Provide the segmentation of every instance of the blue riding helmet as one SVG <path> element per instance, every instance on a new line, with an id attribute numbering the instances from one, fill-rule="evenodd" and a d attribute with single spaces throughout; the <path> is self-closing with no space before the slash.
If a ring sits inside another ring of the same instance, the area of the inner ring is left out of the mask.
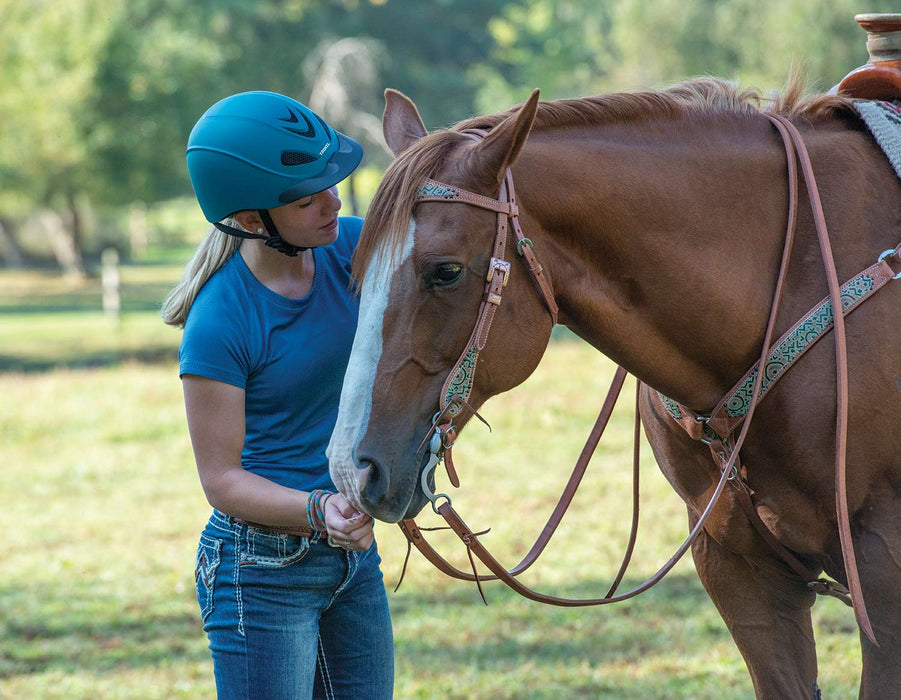
<path id="1" fill-rule="evenodd" d="M 196 197 L 206 219 L 214 224 L 239 210 L 268 210 L 330 188 L 351 174 L 361 161 L 363 150 L 356 141 L 334 130 L 320 117 L 298 101 L 278 93 L 254 91 L 232 95 L 216 103 L 203 114 L 191 131 L 186 150 L 187 166 Z"/>

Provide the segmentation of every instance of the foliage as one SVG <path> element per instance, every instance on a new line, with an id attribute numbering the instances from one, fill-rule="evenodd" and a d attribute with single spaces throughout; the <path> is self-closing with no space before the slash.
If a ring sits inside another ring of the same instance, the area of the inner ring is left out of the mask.
<path id="1" fill-rule="evenodd" d="M 135 202 L 153 202 L 183 194 L 187 185 L 183 157 L 184 142 L 193 123 L 206 107 L 210 86 L 226 67 L 230 46 L 224 39 L 225 27 L 209 32 L 201 29 L 203 21 L 215 28 L 220 26 L 204 3 L 166 3 L 166 12 L 158 2 L 125 2 L 98 57 L 97 72 L 92 90 L 85 94 L 81 110 L 83 140 L 90 150 L 95 166 L 93 177 L 84 184 L 95 203 L 107 205 L 125 205 Z"/>
<path id="2" fill-rule="evenodd" d="M 387 60 L 382 72 L 384 87 L 392 87 L 412 96 L 419 106 L 424 121 L 430 128 L 445 127 L 473 114 L 474 95 L 478 86 L 477 77 L 473 72 L 490 59 L 493 40 L 488 28 L 489 23 L 506 5 L 515 4 L 507 0 L 434 0 L 430 2 L 405 2 L 401 0 L 384 0 L 380 2 L 359 2 L 353 12 L 332 10 L 333 26 L 353 35 L 375 37 L 386 47 Z"/>
<path id="3" fill-rule="evenodd" d="M 622 53 L 623 63 L 613 76 L 623 87 L 662 84 L 695 75 L 712 73 L 734 78 L 743 84 L 766 90 L 780 87 L 787 77 L 792 63 L 803 66 L 816 88 L 824 91 L 836 84 L 852 69 L 866 62 L 865 35 L 853 20 L 855 14 L 863 12 L 892 12 L 892 2 L 876 0 L 863 7 L 855 0 L 788 0 L 778 3 L 761 3 L 750 0 L 696 0 L 688 4 L 677 0 L 663 0 L 652 5 L 636 0 L 625 0 L 617 5 L 615 39 Z"/>
<path id="4" fill-rule="evenodd" d="M 855 12 L 891 11 L 889 0 L 874 0 L 864 8 L 855 0 L 793 0 L 763 4 L 745 0 L 436 0 L 429 2 L 387 0 L 0 0 L 0 216 L 13 236 L 22 220 L 50 207 L 78 257 L 80 224 L 91 234 L 91 222 L 127 222 L 122 212 L 137 204 L 149 207 L 192 194 L 182 155 L 192 125 L 206 107 L 230 93 L 254 89 L 277 90 L 316 104 L 344 130 L 367 145 L 367 166 L 383 170 L 388 160 L 379 133 L 383 88 L 397 88 L 414 98 L 429 128 L 445 127 L 474 113 L 504 110 L 539 87 L 545 99 L 657 86 L 702 73 L 723 75 L 766 90 L 781 86 L 793 62 L 803 63 L 816 87 L 825 90 L 866 60 L 865 35 L 852 20 Z M 127 239 L 125 227 L 114 223 L 115 236 Z"/>
<path id="5" fill-rule="evenodd" d="M 489 27 L 495 46 L 491 61 L 476 68 L 480 86 L 477 103 L 480 111 L 496 112 L 523 101 L 532 89 L 541 88 L 543 99 L 554 99 L 602 92 L 602 85 L 615 89 L 607 79 L 618 62 L 618 51 L 612 40 L 614 3 L 591 0 L 525 0 L 517 3 L 509 3 L 500 15 L 491 20 Z"/>
<path id="6" fill-rule="evenodd" d="M 116 3 L 103 0 L 75 0 L 62 4 L 44 1 L 23 3 L 16 0 L 0 0 L 0 76 L 0 121 L 4 126 L 0 144 L 0 213 L 17 214 L 27 205 L 48 205 L 77 190 L 79 182 L 88 179 L 89 168 L 88 155 L 81 137 L 79 115 L 82 110 L 84 96 L 92 92 L 99 48 L 116 13 Z"/>
<path id="7" fill-rule="evenodd" d="M 838 83 L 851 69 L 866 62 L 865 35 L 852 19 L 857 12 L 892 12 L 893 4 L 887 0 L 877 0 L 864 7 L 854 0 L 789 0 L 779 3 L 761 3 L 748 0 L 660 0 L 651 4 L 643 0 L 523 0 L 509 4 L 489 25 L 495 45 L 490 62 L 476 68 L 481 82 L 478 104 L 487 111 L 496 111 L 524 99 L 533 88 L 540 87 L 546 99 L 661 86 L 696 75 L 713 74 L 735 79 L 743 84 L 769 90 L 782 86 L 793 63 L 802 64 L 816 89 L 825 90 Z"/>

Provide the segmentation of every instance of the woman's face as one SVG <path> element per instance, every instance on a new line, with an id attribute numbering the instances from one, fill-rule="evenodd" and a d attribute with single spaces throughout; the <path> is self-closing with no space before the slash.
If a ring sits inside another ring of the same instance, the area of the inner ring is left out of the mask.
<path id="1" fill-rule="evenodd" d="M 282 206 L 268 210 L 280 235 L 286 242 L 299 247 L 314 247 L 328 245 L 336 240 L 338 233 L 337 215 L 341 206 L 336 186 Z"/>

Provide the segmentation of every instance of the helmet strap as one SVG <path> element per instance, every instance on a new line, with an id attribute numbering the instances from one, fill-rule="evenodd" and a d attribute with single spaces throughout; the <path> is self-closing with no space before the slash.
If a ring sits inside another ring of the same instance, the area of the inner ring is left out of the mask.
<path id="1" fill-rule="evenodd" d="M 266 229 L 270 235 L 265 240 L 265 244 L 273 249 L 290 257 L 295 257 L 299 253 L 309 248 L 295 246 L 284 241 L 281 237 L 267 209 L 260 209 L 258 212 Z"/>
<path id="2" fill-rule="evenodd" d="M 290 257 L 296 257 L 299 253 L 309 248 L 295 246 L 283 240 L 280 235 L 268 211 L 261 208 L 258 212 L 269 235 L 262 234 L 263 229 L 257 229 L 262 233 L 252 233 L 242 229 L 217 222 L 213 224 L 218 230 L 226 234 L 245 239 L 256 239 L 263 240 L 266 246 Z"/>

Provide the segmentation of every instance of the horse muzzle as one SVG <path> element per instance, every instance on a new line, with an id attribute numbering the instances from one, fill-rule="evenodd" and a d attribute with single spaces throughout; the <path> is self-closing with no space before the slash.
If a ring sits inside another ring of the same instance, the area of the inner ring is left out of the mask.
<path id="1" fill-rule="evenodd" d="M 346 496 L 359 510 L 368 514 L 374 518 L 386 522 L 396 522 L 416 516 L 429 501 L 421 490 L 419 478 L 421 466 L 398 475 L 374 460 L 361 459 L 357 467 L 357 476 L 355 493 Z"/>

